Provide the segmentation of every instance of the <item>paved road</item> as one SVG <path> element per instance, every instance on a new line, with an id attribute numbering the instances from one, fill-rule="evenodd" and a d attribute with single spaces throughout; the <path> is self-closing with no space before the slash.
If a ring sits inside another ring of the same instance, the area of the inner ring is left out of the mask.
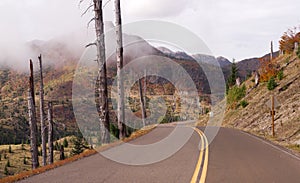
<path id="1" fill-rule="evenodd" d="M 206 140 L 202 133 L 195 130 L 188 142 L 175 154 L 166 160 L 153 164 L 142 166 L 128 166 L 117 163 L 107 159 L 98 154 L 39 175 L 34 176 L 20 182 L 40 183 L 38 182 L 70 182 L 74 183 L 79 182 L 131 182 L 129 183 L 140 182 L 169 182 L 179 183 L 192 182 L 193 178 L 198 182 L 205 179 L 207 183 L 235 183 L 260 182 L 265 183 L 282 182 L 287 183 L 300 182 L 300 159 L 289 154 L 284 151 L 257 138 L 242 132 L 230 129 L 220 129 L 219 133 L 209 147 L 209 151 L 199 151 L 199 147 L 206 147 Z M 164 138 L 174 130 L 174 127 L 163 126 L 156 129 L 148 134 L 133 141 L 132 144 L 141 145 L 157 142 Z"/>

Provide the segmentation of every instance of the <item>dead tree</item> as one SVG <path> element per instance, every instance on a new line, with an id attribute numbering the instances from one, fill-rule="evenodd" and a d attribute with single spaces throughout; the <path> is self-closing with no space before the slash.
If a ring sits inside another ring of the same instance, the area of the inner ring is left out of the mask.
<path id="1" fill-rule="evenodd" d="M 97 41 L 96 39 L 97 52 L 98 74 L 96 82 L 95 90 L 95 94 L 96 106 L 98 111 L 100 123 L 101 136 L 101 140 L 102 144 L 105 144 L 110 142 L 109 126 L 110 126 L 109 117 L 108 100 L 107 77 L 106 59 L 105 50 L 105 45 L 104 26 L 103 17 L 102 0 L 93 0 L 94 4 L 95 17 L 94 19 L 95 23 L 96 35 Z"/>
<path id="2" fill-rule="evenodd" d="M 34 88 L 34 83 L 33 68 L 33 64 L 31 59 L 30 62 L 30 76 L 29 81 L 28 100 L 28 113 L 29 117 L 30 135 L 31 154 L 32 160 L 32 169 L 34 169 L 38 168 L 39 164 L 38 155 L 37 136 L 37 129 L 36 112 L 35 107 Z"/>
<path id="3" fill-rule="evenodd" d="M 48 156 L 49 160 L 49 164 L 53 164 L 53 115 L 52 102 L 48 102 L 48 140 L 49 154 Z"/>
<path id="4" fill-rule="evenodd" d="M 117 109 L 117 113 L 119 133 L 119 138 L 121 139 L 125 138 L 126 134 L 124 133 L 126 132 L 125 127 L 125 118 L 124 99 L 124 92 L 123 79 L 121 75 L 121 73 L 123 66 L 123 47 L 122 28 L 122 20 L 121 13 L 120 0 L 115 0 L 115 7 L 116 27 L 116 34 L 117 48 L 116 52 L 117 58 L 117 82 L 118 92 L 117 90 L 118 96 L 117 101 L 118 105 Z"/>
<path id="5" fill-rule="evenodd" d="M 42 160 L 43 166 L 46 166 L 47 164 L 47 158 L 46 141 L 46 131 L 45 118 L 44 101 L 44 91 L 43 74 L 42 59 L 42 55 L 41 55 L 37 58 L 39 59 L 40 73 L 40 115 L 41 131 L 42 149 Z"/>
<path id="6" fill-rule="evenodd" d="M 143 126 L 146 126 L 146 121 L 145 123 L 146 118 L 146 114 L 145 103 L 143 95 L 143 93 L 141 80 L 140 78 L 138 82 L 139 86 L 139 90 L 140 100 L 141 108 L 142 116 Z"/>
<path id="7" fill-rule="evenodd" d="M 274 52 L 273 49 L 273 41 L 271 41 L 271 47 L 270 60 L 271 62 L 273 59 Z"/>

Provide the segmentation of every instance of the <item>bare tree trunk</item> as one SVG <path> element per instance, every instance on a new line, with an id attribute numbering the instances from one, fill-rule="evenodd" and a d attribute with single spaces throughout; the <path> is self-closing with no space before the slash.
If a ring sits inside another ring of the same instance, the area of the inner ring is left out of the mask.
<path id="1" fill-rule="evenodd" d="M 146 121 L 145 123 L 146 116 L 146 112 L 144 99 L 143 95 L 142 86 L 141 79 L 139 79 L 139 88 L 140 100 L 141 106 L 142 116 L 143 126 L 146 126 Z"/>
<path id="2" fill-rule="evenodd" d="M 48 102 L 48 139 L 49 155 L 49 164 L 53 164 L 54 160 L 53 162 L 53 117 L 52 102 Z"/>
<path id="3" fill-rule="evenodd" d="M 121 13 L 120 0 L 115 0 L 115 6 L 116 26 L 116 30 L 117 48 L 117 52 L 116 50 L 117 58 L 117 78 L 118 96 L 118 100 L 117 98 L 118 104 L 117 111 L 119 134 L 119 138 L 121 139 L 125 138 L 126 134 L 125 124 L 125 120 L 124 101 L 124 92 L 123 79 L 121 75 L 121 71 L 123 67 L 123 47 L 122 28 L 122 22 Z"/>
<path id="4" fill-rule="evenodd" d="M 147 94 L 147 71 L 145 68 L 144 79 L 144 104 L 145 114 L 145 118 L 147 118 L 147 113 L 146 108 L 147 96 L 146 98 Z M 147 122 L 148 121 L 145 121 L 145 125 L 148 125 Z"/>
<path id="5" fill-rule="evenodd" d="M 30 62 L 30 77 L 29 81 L 28 100 L 28 113 L 29 117 L 30 133 L 31 154 L 32 158 L 32 169 L 36 169 L 39 165 L 38 156 L 37 135 L 36 113 L 35 109 L 34 94 L 34 87 L 33 68 L 33 64 L 31 59 Z"/>
<path id="6" fill-rule="evenodd" d="M 273 59 L 274 52 L 273 49 L 273 41 L 271 41 L 271 47 L 270 60 L 271 62 Z"/>
<path id="7" fill-rule="evenodd" d="M 110 124 L 109 119 L 108 98 L 107 79 L 106 58 L 105 51 L 105 47 L 104 26 L 103 19 L 102 0 L 93 0 L 94 4 L 95 18 L 95 25 L 97 41 L 96 40 L 97 49 L 97 53 L 98 73 L 98 77 L 97 77 L 95 90 L 96 104 L 99 116 L 101 135 L 101 140 L 102 144 L 105 144 L 110 142 L 110 137 L 109 130 Z"/>
<path id="8" fill-rule="evenodd" d="M 41 131 L 42 149 L 42 158 L 43 166 L 46 166 L 47 164 L 47 158 L 46 141 L 46 131 L 45 118 L 44 101 L 44 91 L 43 74 L 42 59 L 42 55 L 41 55 L 37 58 L 39 59 L 40 71 L 40 113 Z"/>

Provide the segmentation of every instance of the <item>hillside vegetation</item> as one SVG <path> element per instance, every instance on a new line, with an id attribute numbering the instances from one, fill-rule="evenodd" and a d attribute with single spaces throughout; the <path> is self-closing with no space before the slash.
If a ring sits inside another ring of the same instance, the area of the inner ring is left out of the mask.
<path id="1" fill-rule="evenodd" d="M 300 60 L 296 54 L 287 54 L 289 55 L 284 55 L 277 58 L 273 61 L 279 71 L 274 78 L 277 85 L 274 90 L 268 90 L 268 82 L 261 83 L 256 87 L 254 87 L 254 79 L 252 78 L 248 79 L 245 83 L 248 92 L 242 100 L 247 102 L 247 106 L 238 106 L 237 108 L 228 110 L 226 113 L 223 125 L 228 127 L 232 127 L 251 132 L 265 138 L 275 141 L 275 142 L 299 151 L 300 139 L 300 101 L 299 103 L 300 95 Z M 276 136 L 272 138 L 272 126 L 270 110 L 266 104 L 270 99 L 273 94 L 279 100 L 280 107 L 276 109 L 275 120 L 275 128 Z"/>

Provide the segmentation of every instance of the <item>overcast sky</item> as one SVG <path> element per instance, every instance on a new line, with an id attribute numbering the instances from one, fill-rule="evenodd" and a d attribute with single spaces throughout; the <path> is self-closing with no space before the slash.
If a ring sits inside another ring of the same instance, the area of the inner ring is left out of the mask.
<path id="1" fill-rule="evenodd" d="M 183 26 L 195 33 L 204 41 L 216 56 L 224 56 L 231 60 L 233 58 L 239 60 L 250 57 L 261 56 L 269 51 L 270 41 L 273 40 L 277 49 L 280 36 L 289 28 L 295 26 L 300 25 L 300 0 L 197 0 L 121 0 L 122 4 L 124 24 L 139 20 L 152 19 L 169 21 Z M 79 9 L 78 4 L 79 0 L 0 0 L 0 21 L 1 25 L 0 34 L 0 51 L 3 52 L 14 48 L 20 43 L 36 39 L 45 40 L 80 30 L 85 30 L 83 35 L 93 34 L 93 29 L 86 30 L 86 23 L 94 15 L 90 12 L 81 18 L 81 15 L 89 4 L 91 0 L 86 0 Z M 105 21 L 113 21 L 113 0 L 105 8 Z"/>

